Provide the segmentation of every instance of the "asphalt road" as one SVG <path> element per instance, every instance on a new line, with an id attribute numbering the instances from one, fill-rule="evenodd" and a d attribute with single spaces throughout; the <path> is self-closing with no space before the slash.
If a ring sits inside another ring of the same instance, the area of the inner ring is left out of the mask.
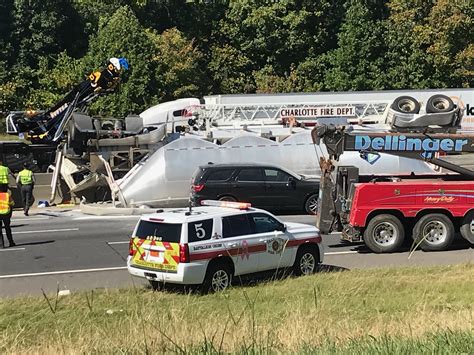
<path id="1" fill-rule="evenodd" d="M 125 261 L 128 251 L 128 238 L 138 218 L 137 216 L 112 216 L 104 217 L 84 215 L 77 210 L 47 211 L 36 210 L 28 218 L 15 211 L 12 221 L 12 227 L 16 248 L 0 249 L 0 297 L 16 296 L 21 294 L 34 295 L 56 292 L 57 289 L 71 291 L 130 286 L 142 287 L 147 281 L 130 277 L 125 266 Z M 427 252 L 417 251 L 409 258 L 408 250 L 399 253 L 379 255 L 372 253 L 361 244 L 341 244 L 338 234 L 322 237 L 325 248 L 325 270 L 334 270 L 391 266 L 404 266 L 460 263 L 474 261 L 474 253 L 471 245 L 459 238 L 449 251 L 439 252 Z M 314 224 L 314 217 L 298 215 L 280 216 L 283 221 Z"/>

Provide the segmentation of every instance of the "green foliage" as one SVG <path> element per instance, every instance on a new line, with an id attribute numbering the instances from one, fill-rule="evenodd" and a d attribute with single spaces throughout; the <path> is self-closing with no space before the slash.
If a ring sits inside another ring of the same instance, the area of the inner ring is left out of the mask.
<path id="1" fill-rule="evenodd" d="M 164 32 L 160 35 L 153 31 L 149 31 L 148 34 L 154 46 L 152 61 L 154 76 L 153 75 L 154 84 L 153 91 L 155 94 L 154 102 L 160 102 L 170 100 L 182 97 L 190 97 L 197 96 L 206 89 L 204 87 L 204 74 L 201 69 L 202 65 L 203 57 L 202 53 L 196 48 L 192 40 L 187 40 L 179 30 L 174 28 Z"/>
<path id="2" fill-rule="evenodd" d="M 388 5 L 391 14 L 387 22 L 387 29 L 385 36 L 388 48 L 386 56 L 387 70 L 386 81 L 390 88 L 398 89 L 421 88 L 427 88 L 431 87 L 432 75 L 432 70 L 428 62 L 426 52 L 427 46 L 422 42 L 420 34 L 422 25 L 429 12 L 432 5 L 431 1 L 395 0 L 389 0 Z"/>
<path id="3" fill-rule="evenodd" d="M 250 74 L 252 69 L 251 61 L 248 57 L 241 53 L 235 48 L 229 45 L 224 45 L 222 46 L 216 46 L 212 48 L 211 57 L 209 64 L 209 70 L 211 71 L 216 93 L 217 92 L 226 93 L 238 93 L 253 92 L 255 87 L 254 81 Z"/>
<path id="4" fill-rule="evenodd" d="M 467 1 L 438 0 L 431 10 L 429 15 L 426 20 L 426 24 L 420 32 L 422 42 L 427 48 L 428 59 L 433 68 L 432 75 L 433 79 L 432 86 L 439 87 L 453 85 L 459 87 L 472 87 L 474 83 L 474 3 Z"/>
<path id="5" fill-rule="evenodd" d="M 474 8 L 469 0 L 283 0 L 279 1 L 247 0 L 220 2 L 169 0 L 150 1 L 144 0 L 2 0 L 0 4 L 0 110 L 5 111 L 34 107 L 44 109 L 49 107 L 92 71 L 103 68 L 108 58 L 124 56 L 129 60 L 131 69 L 123 74 L 123 81 L 117 93 L 102 97 L 93 103 L 91 110 L 93 114 L 123 116 L 129 113 L 137 113 L 156 103 L 181 97 L 234 93 L 320 91 L 325 90 L 355 90 L 466 87 L 474 86 Z"/>
<path id="6" fill-rule="evenodd" d="M 348 7 L 344 21 L 341 27 L 341 31 L 338 36 L 338 48 L 333 51 L 329 56 L 329 60 L 331 68 L 328 72 L 326 79 L 326 85 L 329 89 L 338 91 L 345 90 L 359 90 L 384 89 L 384 81 L 381 73 L 384 73 L 384 60 L 385 48 L 383 38 L 383 6 L 377 9 L 376 3 L 370 4 L 375 1 L 357 0 L 352 0 L 348 2 Z"/>
<path id="7" fill-rule="evenodd" d="M 44 0 L 40 1 L 20 0 L 15 0 L 15 6 L 13 14 L 14 20 L 14 31 L 13 33 L 17 59 L 20 65 L 34 67 L 38 65 L 40 57 L 48 56 L 55 53 L 59 53 L 65 46 L 67 41 L 68 25 L 68 18 L 66 17 L 68 1 L 62 0 Z"/>

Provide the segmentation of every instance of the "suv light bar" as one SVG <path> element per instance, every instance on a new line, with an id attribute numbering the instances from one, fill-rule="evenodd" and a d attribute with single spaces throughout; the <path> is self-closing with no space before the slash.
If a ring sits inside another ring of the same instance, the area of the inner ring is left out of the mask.
<path id="1" fill-rule="evenodd" d="M 201 205 L 206 206 L 225 207 L 230 208 L 234 208 L 242 210 L 247 209 L 251 207 L 251 203 L 241 202 L 224 201 L 208 200 L 203 200 L 202 202 L 201 200 Z"/>

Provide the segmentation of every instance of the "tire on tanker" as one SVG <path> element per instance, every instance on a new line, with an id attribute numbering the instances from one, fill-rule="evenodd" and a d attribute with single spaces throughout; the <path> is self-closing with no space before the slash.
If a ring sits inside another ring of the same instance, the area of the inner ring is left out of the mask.
<path id="1" fill-rule="evenodd" d="M 421 217 L 414 226 L 412 236 L 416 244 L 420 243 L 420 248 L 425 251 L 441 251 L 447 249 L 453 242 L 455 235 L 454 226 L 450 218 L 443 214 L 437 213 L 433 213 Z"/>
<path id="2" fill-rule="evenodd" d="M 462 237 L 471 243 L 474 244 L 474 210 L 471 210 L 466 214 L 462 220 L 460 230 Z"/>
<path id="3" fill-rule="evenodd" d="M 410 96 L 401 96 L 397 98 L 396 98 L 392 104 L 391 107 L 394 111 L 401 113 L 410 114 L 418 114 L 420 110 L 420 103 L 414 98 Z"/>
<path id="4" fill-rule="evenodd" d="M 426 112 L 429 113 L 443 113 L 452 111 L 454 108 L 454 103 L 452 99 L 445 95 L 437 94 L 439 95 L 434 95 L 429 98 L 426 105 Z"/>
<path id="5" fill-rule="evenodd" d="M 397 251 L 400 248 L 404 241 L 405 233 L 403 225 L 399 219 L 395 216 L 390 214 L 382 214 L 372 218 L 367 225 L 367 227 L 364 233 L 364 241 L 367 247 L 376 253 L 388 253 Z"/>

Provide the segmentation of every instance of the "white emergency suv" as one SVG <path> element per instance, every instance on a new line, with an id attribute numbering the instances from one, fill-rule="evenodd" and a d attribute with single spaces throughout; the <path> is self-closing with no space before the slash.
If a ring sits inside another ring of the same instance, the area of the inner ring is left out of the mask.
<path id="1" fill-rule="evenodd" d="M 193 285 L 202 285 L 203 291 L 222 291 L 231 284 L 232 277 L 269 270 L 292 267 L 296 275 L 310 274 L 316 271 L 318 263 L 323 261 L 323 248 L 319 231 L 315 226 L 296 223 L 284 223 L 266 211 L 254 208 L 247 203 L 219 201 L 202 201 L 205 206 L 188 209 L 178 209 L 142 216 L 137 225 L 130 240 L 129 253 L 127 264 L 129 271 L 132 275 L 148 279 L 155 290 L 163 283 Z"/>

